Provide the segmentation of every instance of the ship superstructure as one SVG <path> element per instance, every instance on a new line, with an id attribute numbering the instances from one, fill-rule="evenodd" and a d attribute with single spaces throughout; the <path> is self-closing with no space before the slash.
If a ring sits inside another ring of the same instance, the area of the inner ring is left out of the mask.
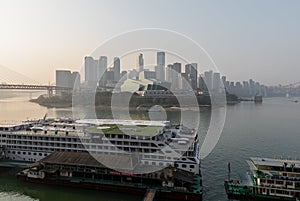
<path id="1" fill-rule="evenodd" d="M 138 153 L 142 164 L 149 165 L 166 166 L 173 165 L 178 168 L 191 172 L 199 173 L 200 169 L 198 133 L 193 129 L 189 129 L 181 125 L 174 125 L 167 121 L 120 120 L 102 119 L 87 119 L 74 121 L 68 118 L 61 118 L 59 119 L 45 119 L 33 121 L 27 121 L 19 124 L 11 125 L 0 125 L 0 147 L 2 147 L 2 155 L 7 159 L 21 161 L 35 162 L 42 159 L 55 151 L 102 153 L 110 153 L 114 154 L 125 153 Z"/>
<path id="2" fill-rule="evenodd" d="M 226 191 L 229 197 L 236 198 L 243 198 L 279 200 L 300 200 L 300 160 L 286 160 L 280 159 L 260 158 L 254 157 L 247 161 L 249 165 L 251 170 L 248 174 L 248 180 L 246 181 L 233 180 L 225 181 L 225 185 Z"/>

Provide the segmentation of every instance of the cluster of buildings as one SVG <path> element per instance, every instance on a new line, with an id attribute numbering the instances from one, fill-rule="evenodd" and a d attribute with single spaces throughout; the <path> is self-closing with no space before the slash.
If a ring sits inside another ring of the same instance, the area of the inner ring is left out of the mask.
<path id="1" fill-rule="evenodd" d="M 100 56 L 99 61 L 91 57 L 85 57 L 85 62 L 84 66 L 85 70 L 85 75 L 83 83 L 86 85 L 95 85 L 95 81 L 99 88 L 107 88 L 116 86 L 121 83 L 121 91 L 132 91 L 131 88 L 135 86 L 135 91 L 141 87 L 137 85 L 149 85 L 147 84 L 169 86 L 171 90 L 199 90 L 203 91 L 212 90 L 218 90 L 222 87 L 221 84 L 220 73 L 214 73 L 211 71 L 207 72 L 202 76 L 198 76 L 197 63 L 191 63 L 183 66 L 182 63 L 175 62 L 175 63 L 166 65 L 166 57 L 165 52 L 157 52 L 156 59 L 156 64 L 152 70 L 145 68 L 144 61 L 144 56 L 141 52 L 136 59 L 136 68 L 128 71 L 120 71 L 120 59 L 117 57 L 114 58 L 114 62 L 112 67 L 107 66 L 107 56 Z"/>
<path id="2" fill-rule="evenodd" d="M 79 73 L 65 70 L 56 70 L 56 86 L 73 88 L 75 84 L 85 88 L 97 86 L 98 90 L 108 91 L 109 90 L 134 92 L 138 90 L 149 89 L 150 85 L 153 89 L 153 86 L 164 86 L 159 89 L 165 88 L 175 91 L 192 91 L 204 93 L 211 92 L 217 93 L 222 91 L 223 88 L 229 93 L 237 95 L 239 97 L 252 97 L 258 94 L 266 96 L 268 92 L 268 87 L 252 80 L 240 82 L 227 81 L 226 76 L 221 76 L 219 72 L 207 71 L 202 74 L 198 73 L 198 68 L 197 63 L 189 63 L 184 65 L 178 62 L 166 65 L 166 56 L 165 52 L 157 52 L 156 57 L 156 65 L 151 70 L 146 68 L 144 64 L 144 55 L 141 53 L 136 56 L 136 67 L 128 71 L 121 71 L 121 62 L 119 57 L 114 57 L 112 66 L 108 66 L 108 60 L 107 56 L 100 56 L 98 60 L 90 56 L 86 56 L 84 59 L 84 76 L 81 80 Z M 75 82 L 77 77 L 77 83 Z"/>
<path id="3" fill-rule="evenodd" d="M 248 81 L 239 82 L 227 81 L 225 76 L 222 76 L 222 81 L 225 88 L 228 93 L 237 95 L 239 97 L 244 98 L 248 98 L 253 97 L 256 95 L 268 96 L 268 87 L 264 86 L 266 85 L 262 85 L 258 82 L 256 82 L 252 79 L 248 79 L 250 80 Z"/>

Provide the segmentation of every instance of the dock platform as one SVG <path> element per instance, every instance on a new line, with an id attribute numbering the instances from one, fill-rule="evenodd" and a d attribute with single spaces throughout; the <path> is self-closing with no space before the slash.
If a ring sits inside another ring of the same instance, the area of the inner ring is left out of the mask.
<path id="1" fill-rule="evenodd" d="M 153 201 L 156 193 L 156 190 L 154 189 L 151 189 L 147 190 L 147 192 L 145 194 L 143 201 Z"/>

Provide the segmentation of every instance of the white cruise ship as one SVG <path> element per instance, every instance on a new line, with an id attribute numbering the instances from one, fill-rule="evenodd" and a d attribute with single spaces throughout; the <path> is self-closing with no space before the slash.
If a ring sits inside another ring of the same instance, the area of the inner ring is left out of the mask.
<path id="1" fill-rule="evenodd" d="M 68 118 L 52 119 L 44 119 L 32 121 L 26 121 L 19 124 L 9 125 L 0 125 L 0 149 L 2 157 L 9 160 L 20 161 L 35 162 L 42 159 L 55 151 L 73 152 L 106 153 L 117 154 L 125 152 L 137 156 L 140 164 L 161 167 L 173 166 L 180 169 L 200 175 L 200 163 L 198 134 L 196 130 L 187 128 L 181 125 L 174 125 L 167 121 L 120 120 L 102 119 L 87 119 L 74 121 Z"/>

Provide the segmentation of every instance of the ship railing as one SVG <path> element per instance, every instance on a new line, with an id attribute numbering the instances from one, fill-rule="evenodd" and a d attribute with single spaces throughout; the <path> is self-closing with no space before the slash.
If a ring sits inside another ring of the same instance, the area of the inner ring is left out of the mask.
<path id="1" fill-rule="evenodd" d="M 295 177 L 281 176 L 272 176 L 270 177 L 266 177 L 266 179 L 278 180 L 282 180 L 295 181 L 300 181 L 300 177 Z"/>

